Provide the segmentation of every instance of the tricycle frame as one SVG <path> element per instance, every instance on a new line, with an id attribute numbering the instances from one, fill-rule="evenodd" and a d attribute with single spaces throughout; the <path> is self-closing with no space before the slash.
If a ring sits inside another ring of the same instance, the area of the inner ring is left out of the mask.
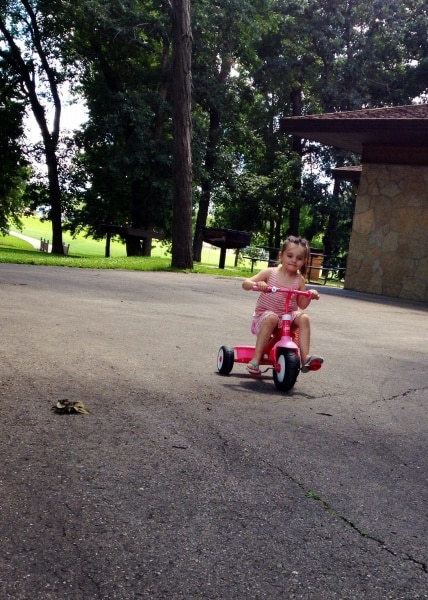
<path id="1" fill-rule="evenodd" d="M 264 293 L 283 293 L 285 297 L 285 309 L 282 318 L 282 327 L 276 330 L 264 348 L 260 365 L 266 367 L 263 372 L 272 369 L 275 386 L 281 391 L 289 391 L 295 384 L 301 367 L 300 352 L 298 341 L 298 328 L 292 329 L 292 315 L 289 308 L 292 295 L 303 295 L 311 298 L 311 292 L 286 288 L 268 287 Z M 228 375 L 232 370 L 234 363 L 248 364 L 254 355 L 255 345 L 238 345 L 233 347 L 223 346 L 219 349 L 217 360 L 217 370 L 222 375 Z M 253 286 L 253 291 L 260 291 L 257 286 Z"/>

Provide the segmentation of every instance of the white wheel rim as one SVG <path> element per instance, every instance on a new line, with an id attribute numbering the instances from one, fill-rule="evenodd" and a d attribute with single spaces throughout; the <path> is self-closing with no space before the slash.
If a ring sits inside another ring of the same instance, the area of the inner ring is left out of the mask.
<path id="1" fill-rule="evenodd" d="M 285 359 L 283 354 L 281 354 L 278 361 L 279 370 L 277 373 L 277 377 L 279 382 L 281 383 L 284 381 L 285 375 Z"/>
<path id="2" fill-rule="evenodd" d="M 221 349 L 218 354 L 217 365 L 219 371 L 224 363 L 224 351 Z"/>

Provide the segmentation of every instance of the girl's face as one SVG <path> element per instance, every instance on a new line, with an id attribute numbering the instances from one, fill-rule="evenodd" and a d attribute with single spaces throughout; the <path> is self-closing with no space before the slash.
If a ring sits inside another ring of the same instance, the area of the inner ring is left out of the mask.
<path id="1" fill-rule="evenodd" d="M 289 271 L 298 272 L 296 271 L 301 270 L 306 261 L 306 249 L 298 244 L 289 242 L 286 247 L 281 256 L 281 260 L 283 267 Z"/>

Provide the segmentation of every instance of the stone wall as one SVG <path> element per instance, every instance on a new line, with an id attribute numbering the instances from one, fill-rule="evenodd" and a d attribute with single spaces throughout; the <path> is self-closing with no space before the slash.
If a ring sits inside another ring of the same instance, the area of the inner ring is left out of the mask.
<path id="1" fill-rule="evenodd" d="M 355 211 L 346 272 L 345 288 L 399 298 L 428 302 L 428 166 L 418 166 L 363 164 Z"/>

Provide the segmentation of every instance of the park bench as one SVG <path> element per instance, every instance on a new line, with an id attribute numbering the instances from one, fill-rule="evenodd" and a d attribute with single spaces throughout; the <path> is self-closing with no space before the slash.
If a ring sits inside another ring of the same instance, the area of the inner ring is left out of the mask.
<path id="1" fill-rule="evenodd" d="M 103 224 L 101 227 L 102 234 L 106 234 L 106 240 L 105 257 L 110 258 L 110 250 L 111 236 L 118 235 L 125 240 L 132 238 L 145 241 L 151 246 L 152 239 L 161 240 L 165 239 L 165 234 L 151 230 L 144 230 L 139 228 L 135 228 L 127 226 L 120 226 L 108 224 Z"/>
<path id="2" fill-rule="evenodd" d="M 346 272 L 346 267 L 343 267 L 333 264 L 332 265 L 323 263 L 322 268 L 322 274 L 321 278 L 323 279 L 323 284 L 326 285 L 327 281 L 335 279 L 340 281 L 340 280 L 344 279 Z"/>
<path id="3" fill-rule="evenodd" d="M 48 253 L 49 251 L 49 240 L 44 240 L 46 239 L 42 238 L 40 240 L 40 251 Z"/>
<path id="4" fill-rule="evenodd" d="M 280 250 L 276 248 L 262 247 L 245 247 L 243 250 L 242 258 L 251 261 L 251 273 L 253 273 L 254 267 L 258 262 L 266 262 L 268 266 L 274 266 L 277 262 L 277 257 Z"/>
<path id="5" fill-rule="evenodd" d="M 325 286 L 328 280 L 335 280 L 339 281 L 345 278 L 346 271 L 346 267 L 341 265 L 342 259 L 334 256 L 324 255 L 320 253 L 311 253 L 311 257 L 308 269 L 307 277 L 309 282 L 318 283 L 320 279 Z"/>
<path id="6" fill-rule="evenodd" d="M 346 271 L 346 267 L 342 266 L 343 262 L 343 257 L 342 259 L 335 256 L 323 255 L 322 252 L 315 251 L 311 252 L 308 268 L 307 275 L 308 282 L 317 283 L 322 282 L 325 286 L 329 280 L 335 280 L 340 281 L 345 278 Z M 253 273 L 255 265 L 259 262 L 266 262 L 268 266 L 273 266 L 277 264 L 277 257 L 280 249 L 263 247 L 245 247 L 242 252 L 242 258 L 251 261 L 251 273 Z"/>
<path id="7" fill-rule="evenodd" d="M 207 243 L 220 248 L 219 269 L 225 269 L 226 249 L 236 249 L 238 251 L 243 248 L 248 247 L 251 241 L 251 233 L 237 230 L 220 228 L 204 227 L 200 229 L 203 242 Z M 238 254 L 236 254 L 236 261 L 238 258 Z"/>
<path id="8" fill-rule="evenodd" d="M 44 238 L 41 238 L 40 243 L 40 251 L 44 252 L 49 253 L 49 244 L 50 244 L 49 240 L 45 240 Z M 64 243 L 62 244 L 63 248 L 64 255 L 68 255 L 70 246 L 70 244 L 66 244 Z"/>
<path id="9" fill-rule="evenodd" d="M 253 273 L 254 267 L 258 262 L 267 262 L 269 265 L 269 258 L 267 257 L 256 257 L 248 255 L 243 255 L 242 258 L 251 261 L 251 273 Z"/>

